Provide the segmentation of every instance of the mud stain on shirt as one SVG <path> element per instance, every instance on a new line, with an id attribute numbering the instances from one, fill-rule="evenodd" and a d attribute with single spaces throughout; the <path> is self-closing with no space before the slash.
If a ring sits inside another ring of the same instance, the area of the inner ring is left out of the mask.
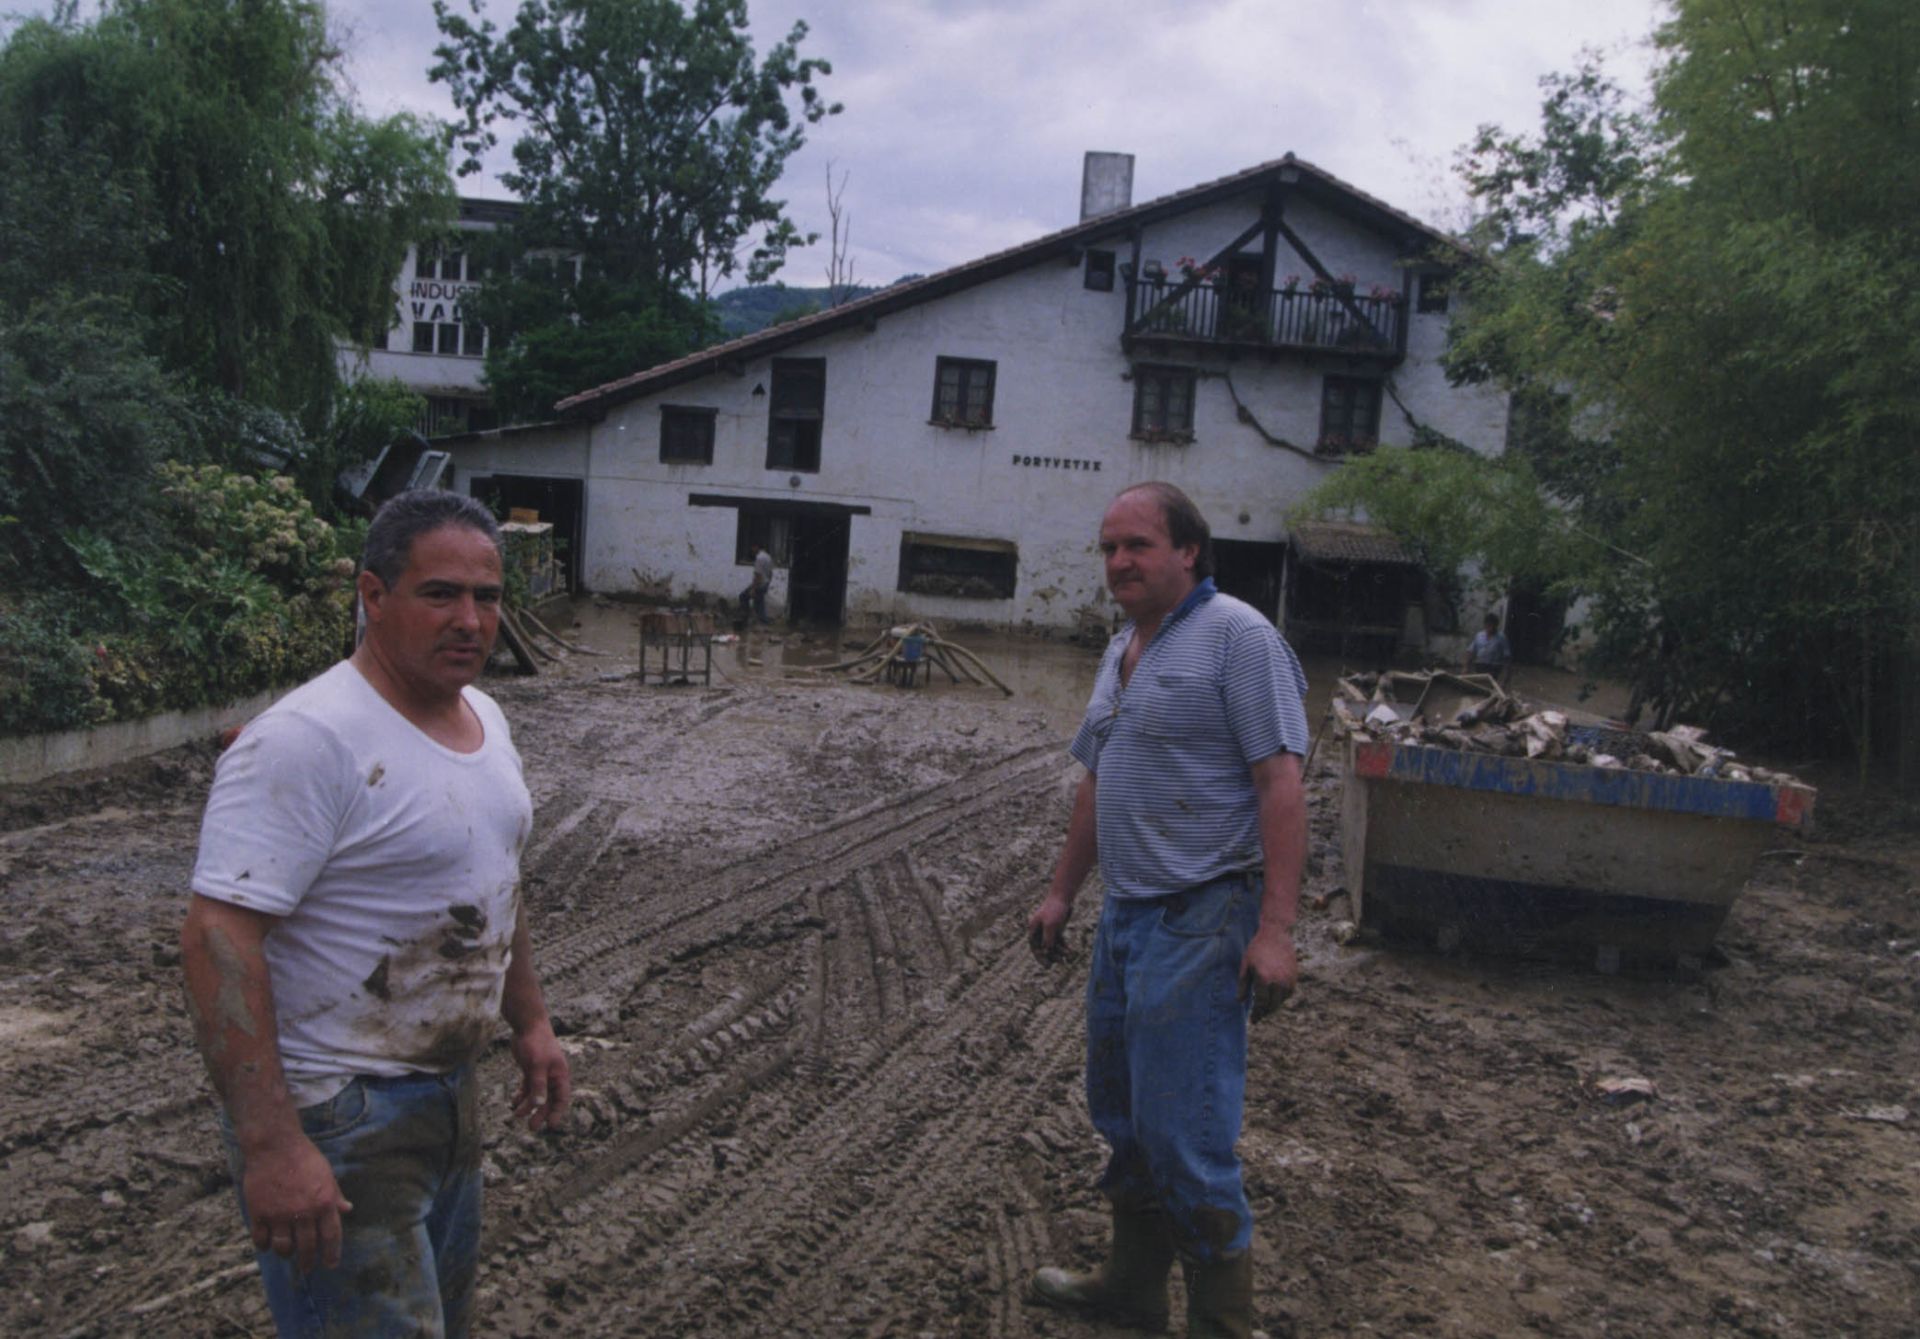
<path id="1" fill-rule="evenodd" d="M 366 1050 L 423 1070 L 444 1072 L 478 1057 L 500 1030 L 499 1000 L 511 946 L 511 934 L 492 927 L 486 909 L 471 902 L 448 903 L 440 920 L 385 955 L 362 983 L 367 993 L 382 1002 L 355 1025 L 365 1039 Z"/>
<path id="2" fill-rule="evenodd" d="M 369 789 L 378 786 L 385 774 L 384 764 L 377 762 L 370 771 L 367 782 Z"/>

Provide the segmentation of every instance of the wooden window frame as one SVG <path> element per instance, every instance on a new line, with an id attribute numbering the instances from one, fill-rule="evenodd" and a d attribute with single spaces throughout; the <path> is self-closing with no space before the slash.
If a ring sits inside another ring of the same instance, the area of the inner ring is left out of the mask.
<path id="1" fill-rule="evenodd" d="M 713 461 L 715 429 L 717 409 L 709 407 L 662 404 L 660 426 L 659 463 L 674 465 L 711 465 Z M 685 436 L 690 433 L 695 445 L 692 451 L 685 449 Z"/>
<path id="2" fill-rule="evenodd" d="M 1110 292 L 1116 287 L 1117 252 L 1105 249 L 1090 249 L 1085 254 L 1083 285 L 1087 291 Z"/>
<path id="3" fill-rule="evenodd" d="M 1317 450 L 1328 454 L 1370 451 L 1377 447 L 1384 382 L 1377 377 L 1328 374 L 1323 381 L 1320 431 Z M 1342 396 L 1344 403 L 1335 403 Z"/>
<path id="4" fill-rule="evenodd" d="M 996 361 L 943 356 L 937 356 L 930 422 L 940 426 L 974 429 L 994 427 L 994 400 L 997 378 L 997 365 Z M 977 419 L 966 417 L 966 410 L 973 386 L 981 378 L 985 383 L 985 397 L 981 416 Z M 954 401 L 959 413 L 943 412 L 943 388 L 950 369 L 955 375 Z"/>
<path id="5" fill-rule="evenodd" d="M 1133 370 L 1134 394 L 1131 435 L 1137 439 L 1155 442 L 1192 442 L 1194 434 L 1195 391 L 1197 382 L 1195 369 L 1176 365 L 1140 364 Z M 1184 398 L 1184 422 L 1177 422 L 1167 408 L 1172 397 L 1167 392 L 1178 382 Z M 1150 422 L 1148 401 L 1150 390 L 1159 386 L 1160 422 Z"/>
<path id="6" fill-rule="evenodd" d="M 766 469 L 818 474 L 821 464 L 824 429 L 824 402 L 826 391 L 826 360 L 822 358 L 773 359 L 771 366 Z M 809 384 L 817 384 L 817 393 L 807 393 Z"/>
<path id="7" fill-rule="evenodd" d="M 1012 600 L 1018 591 L 1018 547 L 1010 542 L 907 533 L 902 533 L 897 588 L 900 592 L 969 600 Z"/>
<path id="8" fill-rule="evenodd" d="M 736 566 L 752 567 L 758 548 L 765 545 L 777 571 L 790 568 L 794 518 L 787 514 L 753 510 L 742 506 L 737 512 L 736 535 Z"/>

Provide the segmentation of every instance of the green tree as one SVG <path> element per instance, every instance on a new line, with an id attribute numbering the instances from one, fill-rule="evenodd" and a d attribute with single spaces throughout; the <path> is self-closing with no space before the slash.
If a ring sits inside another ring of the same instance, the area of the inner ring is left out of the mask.
<path id="1" fill-rule="evenodd" d="M 501 178 L 526 204 L 521 222 L 498 237 L 477 312 L 495 334 L 487 368 L 488 386 L 505 413 L 521 416 L 544 414 L 557 398 L 686 352 L 714 334 L 705 300 L 716 283 L 737 274 L 756 284 L 777 271 L 790 247 L 807 242 L 773 193 L 785 163 L 804 141 L 805 128 L 840 109 L 822 99 L 813 81 L 830 73 L 828 62 L 799 56 L 804 22 L 756 62 L 744 0 L 695 0 L 689 9 L 672 0 L 525 0 L 505 32 L 484 17 L 480 0 L 470 0 L 473 21 L 435 0 L 442 37 L 430 77 L 445 84 L 466 121 L 457 130 L 463 173 L 476 172 L 502 121 L 519 124 L 512 171 Z"/>
<path id="2" fill-rule="evenodd" d="M 1513 137 L 1487 130 L 1463 157 L 1463 172 L 1489 214 L 1481 261 L 1464 273 L 1450 369 L 1459 380 L 1491 379 L 1556 412 L 1520 449 L 1570 531 L 1602 542 L 1560 549 L 1593 602 L 1602 666 L 1627 675 L 1657 708 L 1796 750 L 1847 744 L 1866 765 L 1901 674 L 1910 675 L 1920 595 L 1920 307 L 1920 10 L 1900 0 L 1678 0 L 1656 38 L 1661 54 L 1650 108 L 1635 109 L 1592 67 L 1551 82 L 1540 135 Z"/>
<path id="3" fill-rule="evenodd" d="M 143 341 L 164 367 L 202 388 L 294 415 L 310 428 L 325 425 L 338 381 L 336 339 L 371 340 L 390 320 L 391 284 L 409 242 L 452 216 L 452 186 L 436 133 L 408 115 L 373 121 L 357 114 L 344 91 L 340 50 L 328 35 L 321 0 L 110 0 L 95 22 L 81 24 L 72 5 L 15 29 L 0 54 L 0 181 L 77 183 L 50 165 L 76 159 L 91 165 L 97 200 L 70 189 L 37 203 L 17 187 L 1 187 L 0 216 L 33 224 L 24 235 L 8 234 L 14 259 L 0 268 L 6 291 L 55 282 L 125 292 L 143 317 Z M 87 255 L 89 238 L 132 239 L 134 245 Z"/>

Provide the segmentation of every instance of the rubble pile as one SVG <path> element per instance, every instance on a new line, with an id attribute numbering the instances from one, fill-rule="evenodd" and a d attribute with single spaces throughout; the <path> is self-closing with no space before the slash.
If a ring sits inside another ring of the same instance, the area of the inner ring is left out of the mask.
<path id="1" fill-rule="evenodd" d="M 1732 750 L 1707 743 L 1702 728 L 1677 724 L 1667 731 L 1638 732 L 1607 725 L 1573 724 L 1565 712 L 1538 708 L 1503 688 L 1488 675 L 1390 672 L 1340 678 L 1331 706 L 1339 733 L 1361 741 L 1379 740 L 1615 769 L 1797 786 L 1804 785 L 1789 774 L 1739 762 Z"/>

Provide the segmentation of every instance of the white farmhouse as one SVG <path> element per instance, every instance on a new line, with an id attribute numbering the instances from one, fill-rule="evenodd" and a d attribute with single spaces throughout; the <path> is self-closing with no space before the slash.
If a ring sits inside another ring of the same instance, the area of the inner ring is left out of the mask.
<path id="1" fill-rule="evenodd" d="M 1064 627 L 1109 610 L 1094 540 L 1104 503 L 1127 483 L 1165 478 L 1190 492 L 1215 527 L 1221 585 L 1268 611 L 1298 640 L 1419 632 L 1423 578 L 1391 542 L 1344 526 L 1288 527 L 1285 512 L 1347 453 L 1410 440 L 1418 424 L 1491 453 L 1503 449 L 1507 407 L 1498 391 L 1449 388 L 1438 365 L 1447 330 L 1446 267 L 1461 254 L 1453 240 L 1292 155 L 1146 204 L 1130 205 L 1131 157 L 1089 154 L 1080 224 L 1033 241 L 574 395 L 556 406 L 561 422 L 453 438 L 456 487 L 514 505 L 540 505 L 576 555 L 576 576 L 588 590 L 644 590 L 675 601 L 733 594 L 746 584 L 755 547 L 766 544 L 778 564 L 773 599 L 798 620 L 931 620 Z"/>

